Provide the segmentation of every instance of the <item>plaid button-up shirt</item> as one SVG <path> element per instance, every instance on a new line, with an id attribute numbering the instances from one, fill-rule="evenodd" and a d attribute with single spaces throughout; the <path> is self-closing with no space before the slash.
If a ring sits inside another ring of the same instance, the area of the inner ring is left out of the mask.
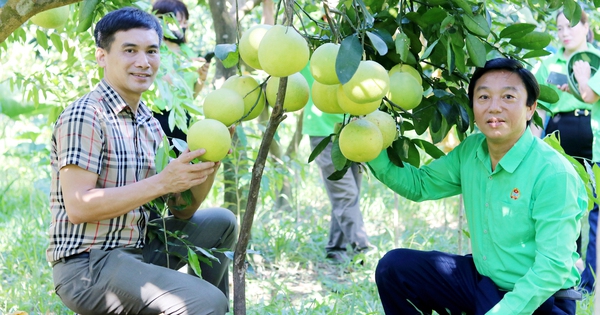
<path id="1" fill-rule="evenodd" d="M 96 89 L 69 105 L 57 119 L 53 132 L 51 158 L 52 176 L 50 198 L 50 204 L 52 219 L 49 231 L 50 242 L 46 254 L 47 260 L 51 262 L 92 249 L 108 250 L 119 247 L 143 247 L 149 209 L 143 206 L 136 208 L 121 216 L 106 220 L 76 224 L 70 222 L 66 213 L 59 172 L 62 167 L 72 164 L 99 175 L 95 187 L 102 188 L 121 187 L 155 175 L 155 154 L 164 134 L 158 121 L 152 117 L 151 111 L 141 101 L 135 113 L 106 81 L 102 80 Z"/>

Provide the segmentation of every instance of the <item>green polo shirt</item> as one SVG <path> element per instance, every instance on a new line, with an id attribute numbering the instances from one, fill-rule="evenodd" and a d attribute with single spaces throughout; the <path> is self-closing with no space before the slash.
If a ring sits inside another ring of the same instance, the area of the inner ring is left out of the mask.
<path id="1" fill-rule="evenodd" d="M 310 97 L 308 102 L 304 109 L 303 116 L 303 120 L 302 133 L 309 136 L 315 136 L 324 137 L 328 136 L 334 132 L 335 125 L 342 122 L 344 115 L 342 114 L 335 114 L 323 113 L 316 107 L 314 105 Z M 301 72 L 306 79 L 312 89 L 312 87 L 314 80 L 307 65 Z"/>
<path id="2" fill-rule="evenodd" d="M 553 104 L 540 101 L 540 103 L 547 107 L 554 114 L 561 112 L 569 112 L 578 109 L 587 109 L 592 111 L 593 154 L 593 158 L 594 162 L 600 162 L 600 101 L 590 104 L 580 101 L 570 93 L 561 91 L 553 85 L 549 85 L 559 94 L 559 101 Z M 567 74 L 567 60 L 563 57 L 564 48 L 561 48 L 558 52 L 550 56 L 542 61 L 534 74 L 539 84 L 545 84 L 550 72 L 555 72 Z M 596 94 L 600 95 L 600 72 L 591 78 L 588 84 Z M 587 48 L 600 54 L 600 51 L 596 49 L 589 43 Z"/>
<path id="3" fill-rule="evenodd" d="M 567 160 L 527 129 L 523 135 L 498 163 L 493 172 L 484 134 L 472 134 L 447 155 L 419 168 L 413 167 L 405 162 L 403 169 L 391 163 L 385 151 L 368 164 L 376 178 L 396 192 L 413 201 L 431 200 L 462 194 L 471 238 L 474 263 L 479 273 L 492 279 L 500 289 L 511 291 L 487 314 L 531 314 L 546 300 L 558 290 L 575 286 L 581 280 L 574 263 L 579 257 L 576 251 L 576 242 L 580 229 L 580 219 L 587 208 L 587 197 L 583 182 Z"/>

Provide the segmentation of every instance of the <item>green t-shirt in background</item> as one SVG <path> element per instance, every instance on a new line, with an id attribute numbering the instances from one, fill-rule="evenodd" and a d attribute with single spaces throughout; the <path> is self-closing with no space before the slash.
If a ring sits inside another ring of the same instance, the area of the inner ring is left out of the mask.
<path id="1" fill-rule="evenodd" d="M 313 103 L 311 97 L 304 109 L 303 116 L 303 122 L 302 133 L 309 136 L 319 136 L 324 137 L 328 136 L 334 132 L 335 125 L 342 122 L 344 115 L 342 114 L 330 114 L 321 112 Z M 306 78 L 310 88 L 311 88 L 314 81 L 309 69 L 309 64 L 300 73 Z"/>

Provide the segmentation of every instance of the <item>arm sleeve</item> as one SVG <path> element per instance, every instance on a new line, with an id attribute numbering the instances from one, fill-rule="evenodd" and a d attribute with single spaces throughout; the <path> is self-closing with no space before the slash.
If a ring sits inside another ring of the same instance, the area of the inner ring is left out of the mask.
<path id="1" fill-rule="evenodd" d="M 535 198 L 532 213 L 536 231 L 535 242 L 537 248 L 534 264 L 525 275 L 516 282 L 513 290 L 505 295 L 499 303 L 487 313 L 496 315 L 505 314 L 531 314 L 554 293 L 566 286 L 569 277 L 573 276 L 573 267 L 576 243 L 580 228 L 580 220 L 587 206 L 587 198 L 583 184 L 575 174 L 564 172 L 558 172 L 550 175 L 535 186 Z M 570 282 L 569 287 L 576 284 Z"/>
<path id="2" fill-rule="evenodd" d="M 368 163 L 368 166 L 371 170 L 376 178 L 395 192 L 412 201 L 418 201 L 438 199 L 459 194 L 461 193 L 459 159 L 457 152 L 461 146 L 460 145 L 448 154 L 433 161 L 428 165 L 417 168 L 407 163 L 402 167 L 397 166 L 390 161 L 386 150 L 382 151 L 376 159 Z"/>
<path id="3" fill-rule="evenodd" d="M 104 132 L 101 127 L 102 124 L 97 114 L 95 106 L 82 102 L 66 108 L 57 121 L 54 134 L 56 141 L 58 161 L 58 167 L 59 169 L 67 165 L 72 164 L 94 173 L 100 174 L 103 155 Z"/>

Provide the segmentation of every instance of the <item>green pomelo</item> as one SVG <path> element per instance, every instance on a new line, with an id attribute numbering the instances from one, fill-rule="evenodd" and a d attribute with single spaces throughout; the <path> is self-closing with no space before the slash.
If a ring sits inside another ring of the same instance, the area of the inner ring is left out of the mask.
<path id="1" fill-rule="evenodd" d="M 365 116 L 364 119 L 365 119 L 375 124 L 379 129 L 381 133 L 383 138 L 383 142 L 382 149 L 385 149 L 389 147 L 397 137 L 397 129 L 396 122 L 393 117 L 389 114 L 379 110 L 377 110 Z"/>
<path id="2" fill-rule="evenodd" d="M 382 98 L 377 99 L 374 101 L 363 103 L 354 102 L 354 101 L 347 97 L 346 93 L 344 92 L 343 85 L 338 88 L 337 95 L 338 103 L 340 108 L 345 112 L 355 116 L 359 116 L 368 114 L 378 109 L 381 103 Z"/>
<path id="3" fill-rule="evenodd" d="M 233 90 L 225 88 L 220 88 L 207 94 L 203 104 L 204 117 L 217 120 L 228 126 L 240 120 L 244 114 L 245 109 L 243 97 L 237 92 Z"/>
<path id="4" fill-rule="evenodd" d="M 332 43 L 327 43 L 318 47 L 313 53 L 310 59 L 310 71 L 315 80 L 323 84 L 331 85 L 340 83 L 335 68 L 336 60 L 340 45 Z"/>
<path id="5" fill-rule="evenodd" d="M 188 130 L 187 137 L 187 141 L 190 151 L 193 151 L 204 148 L 206 152 L 198 158 L 202 161 L 209 161 L 214 162 L 222 160 L 228 153 L 231 147 L 231 136 L 227 127 L 219 121 L 214 119 L 205 119 L 195 122 Z"/>
<path id="6" fill-rule="evenodd" d="M 309 48 L 305 39 L 292 27 L 288 27 L 280 25 L 274 25 L 264 35 L 260 43 L 258 51 L 258 59 L 260 64 L 265 72 L 272 76 L 279 77 L 284 77 L 300 71 L 306 66 L 309 60 Z"/>
<path id="7" fill-rule="evenodd" d="M 341 114 L 345 111 L 339 106 L 337 94 L 341 86 L 340 84 L 330 85 L 323 84 L 318 82 L 319 81 L 314 81 L 311 89 L 311 93 L 312 99 L 314 106 L 318 108 L 321 112 L 325 113 L 336 114 Z"/>
<path id="8" fill-rule="evenodd" d="M 388 99 L 405 110 L 410 110 L 418 106 L 422 100 L 423 90 L 422 85 L 418 83 L 416 79 L 413 76 L 406 72 L 397 72 L 390 75 L 390 89 L 387 95 Z M 393 110 L 398 111 L 398 108 Z"/>
<path id="9" fill-rule="evenodd" d="M 38 13 L 30 18 L 31 22 L 41 27 L 49 29 L 59 29 L 63 28 L 69 18 L 70 10 L 68 5 L 58 7 Z"/>
<path id="10" fill-rule="evenodd" d="M 259 83 L 253 77 L 246 75 L 240 76 L 231 76 L 223 83 L 222 88 L 232 89 L 241 95 L 244 101 L 244 116 L 247 116 L 242 120 L 247 121 L 258 117 L 263 110 L 265 105 L 265 97 Z"/>
<path id="11" fill-rule="evenodd" d="M 347 124 L 340 133 L 339 138 L 339 146 L 342 153 L 349 160 L 356 162 L 367 162 L 373 160 L 379 155 L 382 149 L 383 139 L 382 135 L 378 127 L 373 123 L 365 119 L 357 119 Z"/>
<path id="12" fill-rule="evenodd" d="M 400 72 L 405 72 L 410 74 L 418 81 L 421 86 L 422 84 L 422 78 L 419 72 L 413 67 L 407 64 L 398 64 L 394 66 L 389 70 L 389 73 L 390 77 L 393 73 Z"/>
<path id="13" fill-rule="evenodd" d="M 296 111 L 302 109 L 308 102 L 310 95 L 309 86 L 307 81 L 301 73 L 297 72 L 287 77 L 287 82 L 284 102 L 283 107 L 285 111 L 290 112 Z M 272 106 L 275 106 L 277 100 L 280 77 L 270 77 L 265 90 L 268 103 Z"/>
<path id="14" fill-rule="evenodd" d="M 375 61 L 368 60 L 366 61 L 361 61 L 355 73 L 349 81 L 342 85 L 344 90 L 344 92 L 349 99 L 357 103 L 367 103 L 382 99 L 387 93 L 389 89 L 390 79 L 386 69 Z"/>
<path id="15" fill-rule="evenodd" d="M 250 28 L 243 33 L 240 39 L 238 50 L 241 58 L 246 63 L 250 66 L 256 69 L 262 69 L 258 59 L 258 48 L 262 39 L 266 33 L 272 26 L 265 24 L 258 24 L 260 25 L 255 25 Z"/>

